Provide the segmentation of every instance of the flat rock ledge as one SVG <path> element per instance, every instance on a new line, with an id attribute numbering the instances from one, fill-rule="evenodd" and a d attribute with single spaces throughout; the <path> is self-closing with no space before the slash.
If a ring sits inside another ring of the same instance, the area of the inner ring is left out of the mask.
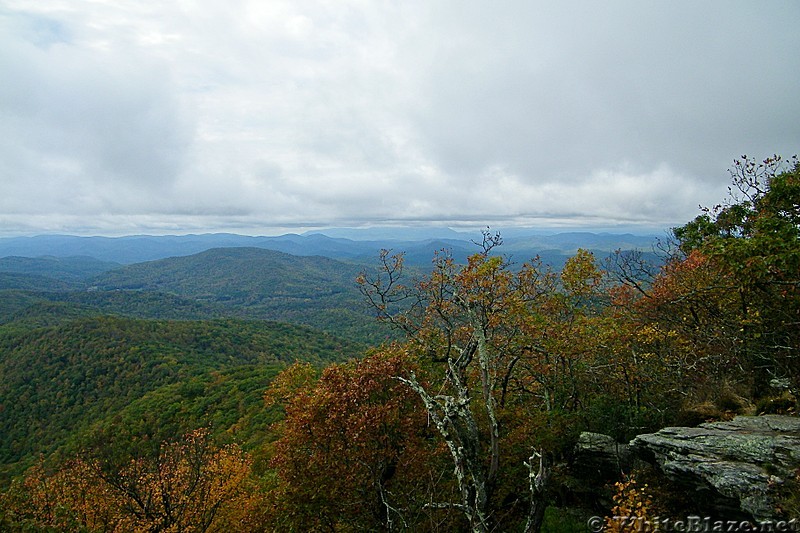
<path id="1" fill-rule="evenodd" d="M 738 505 L 739 510 L 758 520 L 776 518 L 780 490 L 785 481 L 796 477 L 800 464 L 800 417 L 777 415 L 739 416 L 730 421 L 704 423 L 696 427 L 668 427 L 651 434 L 638 435 L 630 443 L 630 450 L 640 458 L 657 465 L 668 477 L 698 491 L 698 496 L 707 495 L 710 500 L 726 500 Z M 717 508 L 725 509 L 721 503 Z"/>

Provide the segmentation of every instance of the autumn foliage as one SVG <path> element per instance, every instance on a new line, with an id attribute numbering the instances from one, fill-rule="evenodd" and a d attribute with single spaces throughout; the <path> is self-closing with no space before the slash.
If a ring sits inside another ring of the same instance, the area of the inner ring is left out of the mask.
<path id="1" fill-rule="evenodd" d="M 650 299 L 643 308 L 654 322 L 674 330 L 685 352 L 692 354 L 691 367 L 698 375 L 740 383 L 743 393 L 755 399 L 770 394 L 770 382 L 777 379 L 788 383 L 796 396 L 800 391 L 800 333 L 800 194 L 800 164 L 795 160 L 788 169 L 779 157 L 773 157 L 760 162 L 746 158 L 736 161 L 731 173 L 732 183 L 728 202 L 705 211 L 693 221 L 674 231 L 679 251 L 656 281 Z"/>
<path id="2" fill-rule="evenodd" d="M 121 469 L 110 470 L 98 461 L 79 458 L 70 461 L 51 473 L 42 463 L 29 470 L 26 476 L 4 495 L 3 507 L 7 523 L 17 527 L 61 531 L 101 531 L 130 532 L 163 531 L 167 532 L 246 531 L 259 512 L 250 477 L 250 461 L 236 445 L 217 447 L 212 444 L 207 430 L 196 430 L 178 442 L 165 443 L 156 458 L 135 458 Z"/>
<path id="3" fill-rule="evenodd" d="M 414 367 L 400 351 L 389 348 L 384 352 L 348 364 L 328 366 L 317 380 L 313 380 L 314 369 L 309 365 L 298 363 L 279 376 L 267 394 L 268 401 L 282 401 L 287 415 L 280 428 L 281 437 L 275 444 L 272 466 L 278 477 L 278 484 L 271 494 L 273 526 L 276 530 L 308 531 L 350 529 L 374 530 L 393 526 L 406 528 L 426 522 L 446 519 L 423 509 L 426 496 L 441 485 L 437 462 L 442 450 L 432 439 L 431 431 L 417 396 L 397 378 Z"/>
<path id="4" fill-rule="evenodd" d="M 611 510 L 611 516 L 607 517 L 604 530 L 613 533 L 629 533 L 654 530 L 658 526 L 658 522 L 650 521 L 655 519 L 651 509 L 652 501 L 649 495 L 649 488 L 647 484 L 639 485 L 634 477 L 631 476 L 614 484 L 615 492 L 613 497 L 614 505 Z"/>

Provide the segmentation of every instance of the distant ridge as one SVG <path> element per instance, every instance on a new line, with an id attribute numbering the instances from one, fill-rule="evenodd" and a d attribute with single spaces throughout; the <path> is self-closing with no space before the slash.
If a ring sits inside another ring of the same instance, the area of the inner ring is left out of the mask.
<path id="1" fill-rule="evenodd" d="M 342 238 L 357 241 L 422 241 L 436 239 L 448 239 L 468 241 L 480 234 L 476 232 L 460 232 L 447 228 L 419 228 L 397 227 L 376 227 L 372 228 L 330 228 L 305 232 L 302 236 L 323 235 L 334 238 Z"/>
<path id="2" fill-rule="evenodd" d="M 406 252 L 409 264 L 428 265 L 434 252 L 444 247 L 452 251 L 456 260 L 461 261 L 479 249 L 473 242 L 481 239 L 480 233 L 471 234 L 445 229 L 340 229 L 333 228 L 320 232 L 274 236 L 247 236 L 227 233 L 153 236 L 139 235 L 120 237 L 85 237 L 65 235 L 45 235 L 30 237 L 0 238 L 0 258 L 14 256 L 33 258 L 48 256 L 52 259 L 82 256 L 108 263 L 130 264 L 179 256 L 188 256 L 214 248 L 249 247 L 273 250 L 300 256 L 320 256 L 351 262 L 374 262 L 381 248 L 388 248 L 398 252 Z M 583 248 L 606 254 L 618 249 L 638 249 L 649 251 L 656 239 L 656 235 L 644 235 L 580 232 L 548 234 L 533 231 L 525 232 L 517 229 L 503 236 L 505 243 L 501 252 L 527 258 L 542 254 L 552 258 L 555 264 L 561 263 L 579 248 Z M 16 272 L 0 264 L 0 272 Z M 42 273 L 26 269 L 25 273 Z"/>

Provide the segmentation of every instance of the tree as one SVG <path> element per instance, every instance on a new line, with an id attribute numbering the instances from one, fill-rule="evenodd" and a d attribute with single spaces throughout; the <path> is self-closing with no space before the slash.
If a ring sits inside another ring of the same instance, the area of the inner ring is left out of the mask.
<path id="1" fill-rule="evenodd" d="M 535 337 L 541 333 L 542 305 L 555 289 L 555 277 L 533 261 L 514 273 L 507 260 L 491 252 L 502 243 L 500 235 L 484 232 L 480 252 L 470 257 L 466 266 L 458 267 L 447 253 L 437 254 L 432 274 L 408 287 L 402 283 L 403 257 L 384 250 L 381 254 L 381 272 L 375 277 L 363 275 L 358 279 L 362 292 L 381 318 L 403 331 L 408 337 L 402 348 L 421 365 L 424 375 L 413 369 L 395 375 L 396 379 L 405 384 L 418 395 L 428 416 L 448 450 L 458 490 L 458 501 L 431 501 L 427 506 L 460 510 L 473 531 L 488 531 L 496 527 L 504 514 L 503 500 L 498 493 L 502 461 L 514 462 L 505 471 L 525 464 L 527 501 L 523 502 L 510 490 L 508 495 L 516 504 L 526 503 L 525 531 L 536 531 L 540 527 L 546 503 L 545 496 L 550 467 L 545 449 L 530 440 L 524 457 L 513 457 L 512 437 L 515 433 L 512 425 L 527 427 L 525 399 L 530 400 L 543 391 L 532 380 L 527 370 L 537 365 L 541 343 Z"/>
<path id="2" fill-rule="evenodd" d="M 314 379 L 315 370 L 308 364 L 295 364 L 278 376 L 267 394 L 267 403 L 278 402 L 284 406 L 287 415 L 279 428 L 281 437 L 275 444 L 272 463 L 279 481 L 270 493 L 272 525 L 276 530 L 296 530 L 307 531 L 351 529 L 361 530 L 428 529 L 433 521 L 447 519 L 446 514 L 433 512 L 423 506 L 430 493 L 441 491 L 438 459 L 443 451 L 433 443 L 425 415 L 414 392 L 392 377 L 407 372 L 411 365 L 401 352 L 388 349 L 384 353 L 376 354 L 349 363 L 327 367 L 318 380 Z"/>
<path id="3" fill-rule="evenodd" d="M 111 531 L 189 531 L 193 532 L 247 530 L 253 517 L 257 515 L 254 494 L 249 483 L 250 461 L 236 445 L 214 447 L 207 430 L 192 431 L 179 441 L 163 444 L 157 457 L 132 459 L 122 469 L 110 468 L 96 460 L 79 458 L 69 461 L 53 472 L 48 472 L 41 463 L 29 470 L 25 478 L 4 496 L 3 511 L 11 517 L 11 526 L 66 530 Z"/>
<path id="4" fill-rule="evenodd" d="M 753 376 L 753 395 L 758 396 L 764 393 L 766 382 L 773 378 L 789 379 L 796 397 L 800 397 L 800 275 L 800 164 L 795 157 L 788 166 L 778 155 L 759 162 L 744 156 L 731 169 L 732 184 L 727 203 L 708 209 L 688 224 L 673 230 L 683 256 L 676 261 L 702 263 L 713 272 L 713 279 L 689 292 L 693 297 L 700 297 L 715 307 L 717 339 L 725 338 L 734 341 L 729 353 L 739 362 L 744 374 Z M 697 323 L 698 306 L 692 305 L 683 314 Z M 688 293 L 679 296 L 685 301 Z"/>
<path id="5" fill-rule="evenodd" d="M 318 380 L 311 365 L 294 365 L 279 375 L 266 397 L 284 405 L 286 412 L 272 462 L 279 479 L 271 492 L 273 523 L 277 528 L 314 530 L 342 528 L 436 530 L 440 525 L 458 523 L 475 531 L 515 529 L 537 531 L 543 519 L 553 463 L 578 434 L 578 414 L 587 401 L 595 368 L 596 338 L 607 317 L 603 314 L 608 301 L 606 277 L 590 252 L 580 251 L 558 275 L 534 260 L 517 268 L 494 251 L 501 245 L 500 235 L 485 233 L 480 251 L 458 266 L 446 252 L 435 255 L 432 273 L 405 286 L 402 254 L 381 253 L 378 275 L 363 275 L 357 280 L 378 317 L 405 333 L 405 340 L 384 347 L 362 360 L 327 368 Z"/>

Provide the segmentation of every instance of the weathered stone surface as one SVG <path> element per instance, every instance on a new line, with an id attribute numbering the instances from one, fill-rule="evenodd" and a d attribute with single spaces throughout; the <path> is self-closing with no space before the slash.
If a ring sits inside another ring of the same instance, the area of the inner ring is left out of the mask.
<path id="1" fill-rule="evenodd" d="M 598 477 L 608 479 L 618 479 L 622 472 L 630 471 L 631 453 L 628 445 L 617 441 L 608 435 L 588 432 L 582 432 L 575 448 L 575 454 L 574 467 L 582 472 L 585 477 Z"/>
<path id="2" fill-rule="evenodd" d="M 785 479 L 792 478 L 800 465 L 800 417 L 776 415 L 759 416 L 739 416 L 730 421 L 704 423 L 697 427 L 669 427 L 652 434 L 639 435 L 630 443 L 632 451 L 644 459 L 657 464 L 666 475 L 707 493 L 713 506 L 716 492 L 719 501 L 737 501 L 740 509 L 756 519 L 774 518 L 778 490 Z M 718 508 L 723 509 L 725 504 L 719 503 Z"/>
<path id="3" fill-rule="evenodd" d="M 565 466 L 564 472 L 569 474 L 560 478 L 562 485 L 558 489 L 561 506 L 578 506 L 588 509 L 593 513 L 603 513 L 612 506 L 613 483 L 620 480 L 624 473 L 630 472 L 632 455 L 627 444 L 618 442 L 610 436 L 598 433 L 582 432 L 569 461 Z"/>

